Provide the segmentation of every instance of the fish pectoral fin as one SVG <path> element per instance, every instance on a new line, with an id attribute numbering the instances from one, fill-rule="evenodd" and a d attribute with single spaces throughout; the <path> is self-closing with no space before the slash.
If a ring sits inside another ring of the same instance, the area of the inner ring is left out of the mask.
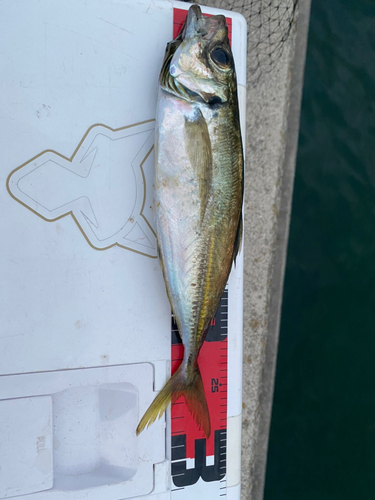
<path id="1" fill-rule="evenodd" d="M 243 231 L 243 218 L 242 209 L 241 211 L 238 226 L 234 243 L 232 261 L 235 265 L 236 263 L 236 259 L 241 247 Z"/>
<path id="2" fill-rule="evenodd" d="M 186 373 L 182 369 L 182 364 L 167 382 L 146 411 L 139 423 L 135 433 L 138 435 L 147 427 L 160 418 L 167 408 L 170 402 L 175 402 L 180 396 L 184 396 L 186 402 L 189 410 L 197 424 L 204 432 L 207 438 L 210 436 L 211 429 L 209 413 L 202 380 L 198 365 L 192 371 L 190 376 L 186 376 Z"/>
<path id="3" fill-rule="evenodd" d="M 212 182 L 212 152 L 211 143 L 207 123 L 198 107 L 194 116 L 185 120 L 185 130 L 186 150 L 189 156 L 189 159 L 198 179 L 200 204 L 200 220 L 203 221 L 204 216 L 210 194 Z"/>

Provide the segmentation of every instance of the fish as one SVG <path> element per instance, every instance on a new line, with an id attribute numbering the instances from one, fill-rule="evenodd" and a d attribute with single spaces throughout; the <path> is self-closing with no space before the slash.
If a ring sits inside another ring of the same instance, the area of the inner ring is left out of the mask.
<path id="1" fill-rule="evenodd" d="M 163 415 L 170 403 L 183 396 L 189 410 L 197 425 L 208 438 L 211 432 L 210 417 L 197 357 L 212 319 L 216 312 L 232 266 L 240 249 L 242 234 L 243 175 L 244 162 L 240 126 L 235 65 L 228 37 L 228 29 L 224 15 L 203 16 L 200 7 L 194 4 L 189 9 L 181 33 L 167 47 L 159 78 L 155 141 L 155 183 L 154 206 L 158 254 L 168 297 L 184 348 L 183 360 L 178 368 L 157 395 L 141 419 L 136 430 L 137 435 Z"/>

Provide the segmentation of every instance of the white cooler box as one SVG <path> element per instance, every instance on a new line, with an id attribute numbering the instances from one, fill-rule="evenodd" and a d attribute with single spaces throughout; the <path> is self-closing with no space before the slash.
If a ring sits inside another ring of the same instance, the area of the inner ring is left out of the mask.
<path id="1" fill-rule="evenodd" d="M 23 498 L 33 500 L 116 500 L 139 497 L 155 500 L 215 500 L 240 498 L 242 319 L 242 297 L 243 251 L 237 261 L 199 359 L 212 421 L 212 433 L 208 441 L 192 420 L 181 397 L 163 417 L 138 437 L 134 434 L 138 421 L 181 358 L 182 346 L 175 331 L 156 252 L 153 214 L 154 126 L 158 79 L 166 45 L 179 30 L 190 4 L 169 1 L 91 0 L 2 0 L 0 7 L 0 111 L 0 219 L 1 320 L 0 333 L 0 498 Z M 245 132 L 246 24 L 243 17 L 233 12 L 223 12 L 227 17 L 237 69 L 243 136 Z M 203 7 L 203 13 L 215 14 L 222 11 Z"/>

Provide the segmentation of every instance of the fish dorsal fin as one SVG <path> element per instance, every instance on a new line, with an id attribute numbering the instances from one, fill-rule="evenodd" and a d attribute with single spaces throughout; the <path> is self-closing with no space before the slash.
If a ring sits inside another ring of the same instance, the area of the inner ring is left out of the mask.
<path id="1" fill-rule="evenodd" d="M 185 128 L 186 150 L 188 152 L 189 158 L 198 180 L 200 204 L 200 221 L 202 223 L 210 194 L 212 179 L 212 154 L 211 143 L 207 124 L 199 108 L 197 108 L 193 116 L 185 119 Z"/>
<path id="2" fill-rule="evenodd" d="M 243 232 L 243 220 L 242 209 L 241 211 L 238 226 L 234 243 L 233 252 L 232 263 L 233 261 L 235 265 L 236 263 L 236 259 L 241 247 L 242 238 Z"/>

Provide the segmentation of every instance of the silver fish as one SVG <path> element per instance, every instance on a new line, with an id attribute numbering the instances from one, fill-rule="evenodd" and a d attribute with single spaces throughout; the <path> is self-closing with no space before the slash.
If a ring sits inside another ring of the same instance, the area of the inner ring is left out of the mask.
<path id="1" fill-rule="evenodd" d="M 156 125 L 155 155 L 156 159 L 155 206 L 156 225 L 159 257 L 168 296 L 184 346 L 184 357 L 182 363 L 153 401 L 137 427 L 137 434 L 163 414 L 169 403 L 183 395 L 193 417 L 206 436 L 210 436 L 210 418 L 197 359 L 211 320 L 215 314 L 232 266 L 240 247 L 242 233 L 243 157 L 240 128 L 235 67 L 229 42 L 225 16 L 204 17 L 198 5 L 191 5 L 181 34 L 167 46 L 164 62 L 161 70 Z"/>

